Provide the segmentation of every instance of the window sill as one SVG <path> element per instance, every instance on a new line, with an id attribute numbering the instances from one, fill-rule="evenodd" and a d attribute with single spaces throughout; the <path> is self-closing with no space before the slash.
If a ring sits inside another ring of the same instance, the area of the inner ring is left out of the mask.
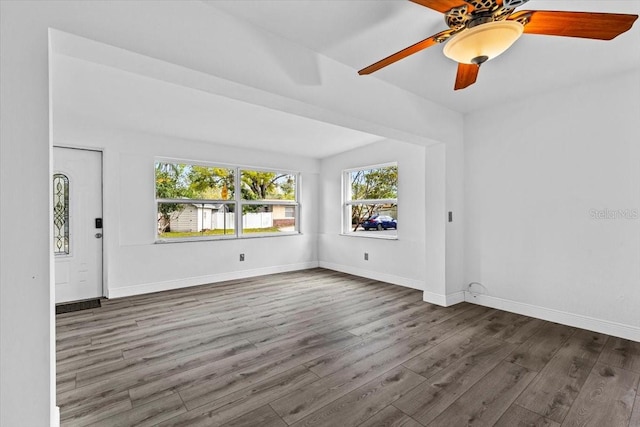
<path id="1" fill-rule="evenodd" d="M 262 238 L 276 237 L 293 236 L 302 235 L 302 232 L 294 232 L 265 233 L 260 233 L 238 236 L 234 235 L 214 237 L 213 236 L 197 237 L 190 237 L 171 239 L 156 239 L 154 243 L 159 244 L 184 243 L 189 242 L 204 242 L 219 241 L 240 240 Z"/>
<path id="2" fill-rule="evenodd" d="M 375 235 L 373 231 L 372 230 L 371 234 L 363 234 L 366 232 L 354 233 L 355 232 L 345 233 L 340 233 L 340 236 L 351 237 L 371 239 L 392 240 L 398 240 L 398 236 L 396 235 Z"/>

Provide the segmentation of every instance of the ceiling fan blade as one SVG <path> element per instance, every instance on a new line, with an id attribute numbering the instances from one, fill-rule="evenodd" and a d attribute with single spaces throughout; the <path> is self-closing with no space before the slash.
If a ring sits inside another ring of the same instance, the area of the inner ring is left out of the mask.
<path id="1" fill-rule="evenodd" d="M 409 0 L 415 3 L 440 12 L 445 13 L 453 8 L 458 7 L 465 4 L 465 0 Z"/>
<path id="2" fill-rule="evenodd" d="M 521 11 L 511 15 L 508 20 L 517 20 L 524 17 L 529 17 L 523 33 L 585 38 L 593 39 L 610 40 L 630 29 L 638 16 L 627 14 L 600 13 L 584 12 L 550 11 Z"/>
<path id="3" fill-rule="evenodd" d="M 458 66 L 456 80 L 454 90 L 458 90 L 463 89 L 475 83 L 476 81 L 480 66 L 475 64 L 469 64 L 459 63 Z"/>
<path id="4" fill-rule="evenodd" d="M 387 66 L 404 58 L 441 42 L 449 38 L 450 35 L 454 33 L 454 30 L 446 30 L 427 38 L 387 57 L 359 71 L 358 74 L 363 75 L 369 74 Z"/>

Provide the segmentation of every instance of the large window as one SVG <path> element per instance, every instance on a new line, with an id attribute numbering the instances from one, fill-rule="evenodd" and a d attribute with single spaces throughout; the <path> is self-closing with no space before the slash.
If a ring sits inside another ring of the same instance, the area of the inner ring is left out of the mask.
<path id="1" fill-rule="evenodd" d="M 215 238 L 232 238 L 265 235 L 277 235 L 298 232 L 298 173 L 258 170 L 238 167 L 203 165 L 158 161 L 155 166 L 157 217 L 157 235 L 159 240 Z"/>
<path id="2" fill-rule="evenodd" d="M 398 184 L 398 168 L 396 163 L 346 170 L 343 175 L 344 193 L 343 215 L 344 221 L 343 230 L 344 234 L 356 234 L 370 237 L 397 238 Z"/>

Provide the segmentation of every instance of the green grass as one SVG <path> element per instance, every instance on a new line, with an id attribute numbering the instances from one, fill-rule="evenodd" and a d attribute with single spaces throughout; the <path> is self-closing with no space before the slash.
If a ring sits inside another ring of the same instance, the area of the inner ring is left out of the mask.
<path id="1" fill-rule="evenodd" d="M 213 230 L 207 230 L 203 232 L 171 232 L 159 233 L 158 237 L 162 239 L 173 239 L 180 238 L 197 237 L 201 237 L 223 235 L 233 235 L 235 234 L 234 230 L 229 229 L 225 230 L 221 229 L 217 229 Z M 256 228 L 244 229 L 243 232 L 244 234 L 255 233 L 271 233 L 281 231 L 276 227 L 269 227 L 267 228 Z"/>

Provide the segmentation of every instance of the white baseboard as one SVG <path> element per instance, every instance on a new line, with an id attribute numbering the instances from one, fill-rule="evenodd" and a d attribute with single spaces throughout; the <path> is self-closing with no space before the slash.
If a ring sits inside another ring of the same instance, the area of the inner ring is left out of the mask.
<path id="1" fill-rule="evenodd" d="M 54 406 L 52 409 L 51 421 L 50 425 L 52 426 L 50 427 L 60 427 L 60 409 L 58 406 Z"/>
<path id="2" fill-rule="evenodd" d="M 423 282 L 419 280 L 402 277 L 358 268 L 350 266 L 321 261 L 319 263 L 319 267 L 367 278 L 393 284 L 411 288 L 413 289 L 422 290 L 424 286 Z"/>
<path id="3" fill-rule="evenodd" d="M 592 331 L 635 341 L 640 343 L 640 328 L 609 321 L 543 307 L 528 304 L 481 294 L 472 294 L 466 291 L 464 291 L 465 301 L 476 304 L 511 312 L 536 318 Z"/>
<path id="4" fill-rule="evenodd" d="M 310 262 L 284 265 L 231 272 L 166 281 L 141 284 L 123 287 L 111 288 L 107 290 L 107 298 L 117 298 L 156 292 L 182 288 L 220 282 L 247 278 L 264 275 L 315 268 L 318 267 L 318 262 Z"/>
<path id="5" fill-rule="evenodd" d="M 463 291 L 461 291 L 451 294 L 444 295 L 435 293 L 428 291 L 423 291 L 423 301 L 445 307 L 451 306 L 465 301 L 465 296 Z"/>

